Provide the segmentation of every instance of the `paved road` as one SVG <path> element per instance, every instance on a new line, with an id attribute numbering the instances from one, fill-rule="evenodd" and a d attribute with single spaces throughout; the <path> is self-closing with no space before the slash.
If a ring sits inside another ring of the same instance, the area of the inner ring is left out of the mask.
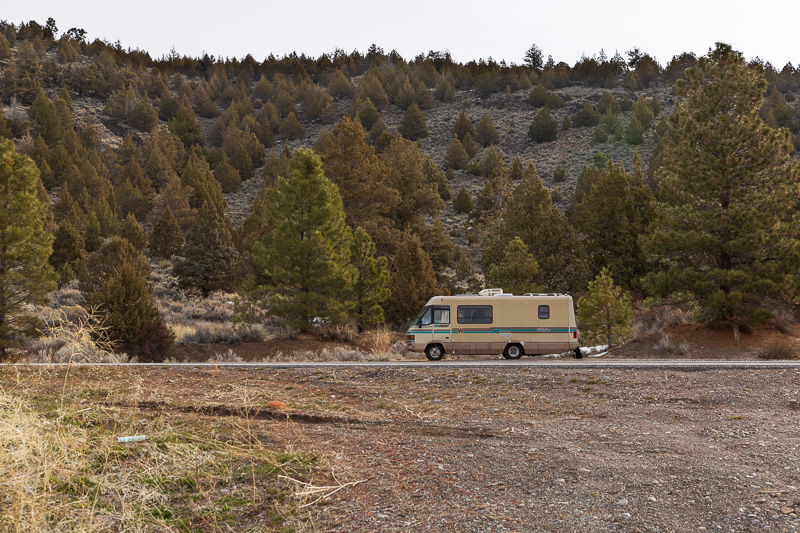
<path id="1" fill-rule="evenodd" d="M 250 363 L 125 363 L 118 364 L 108 363 L 72 363 L 71 366 L 95 366 L 99 367 L 112 366 L 143 367 L 193 367 L 261 368 L 274 369 L 301 368 L 370 368 L 381 367 L 404 368 L 492 368 L 519 367 L 569 369 L 601 369 L 608 368 L 637 369 L 707 370 L 720 369 L 791 369 L 800 370 L 800 361 L 736 361 L 714 360 L 609 360 L 586 358 L 581 360 L 571 359 L 526 359 L 510 361 L 506 360 L 480 360 L 472 361 L 446 360 L 435 362 L 422 361 L 356 362 L 284 362 Z M 69 363 L 56 364 L 32 363 L 18 366 L 69 366 Z"/>

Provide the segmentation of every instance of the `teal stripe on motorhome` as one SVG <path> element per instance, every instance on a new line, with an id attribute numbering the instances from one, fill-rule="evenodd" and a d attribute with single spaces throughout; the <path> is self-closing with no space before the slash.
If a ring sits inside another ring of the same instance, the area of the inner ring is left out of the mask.
<path id="1" fill-rule="evenodd" d="M 578 331 L 568 328 L 511 328 L 490 329 L 478 330 L 468 330 L 465 328 L 452 328 L 456 334 L 465 333 L 481 334 L 502 333 L 506 332 L 511 333 L 570 333 L 573 331 Z M 407 334 L 427 333 L 431 333 L 431 330 L 416 330 L 409 329 Z"/>

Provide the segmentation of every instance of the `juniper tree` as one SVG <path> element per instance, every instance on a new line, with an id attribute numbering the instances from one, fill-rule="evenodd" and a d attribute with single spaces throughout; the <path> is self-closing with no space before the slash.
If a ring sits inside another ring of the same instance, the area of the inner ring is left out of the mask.
<path id="1" fill-rule="evenodd" d="M 7 349 L 17 343 L 17 334 L 28 329 L 31 323 L 26 311 L 26 305 L 44 302 L 47 293 L 54 287 L 55 276 L 48 260 L 52 250 L 53 237 L 47 229 L 48 218 L 46 205 L 39 194 L 40 183 L 37 168 L 31 159 L 16 152 L 12 141 L 2 140 L 0 144 L 0 233 L 3 237 L 0 246 L 0 361 L 7 359 Z"/>
<path id="2" fill-rule="evenodd" d="M 528 130 L 528 135 L 530 139 L 537 143 L 551 142 L 556 140 L 558 136 L 558 125 L 546 107 L 541 109 L 535 117 Z"/>
<path id="3" fill-rule="evenodd" d="M 474 141 L 471 133 L 467 133 L 462 140 L 462 144 L 467 155 L 470 160 L 475 157 L 477 153 L 477 147 Z"/>
<path id="4" fill-rule="evenodd" d="M 119 231 L 119 236 L 127 240 L 132 244 L 137 251 L 143 251 L 147 244 L 147 236 L 133 213 L 129 213 L 126 218 Z"/>
<path id="5" fill-rule="evenodd" d="M 471 121 L 467 117 L 464 111 L 462 110 L 457 118 L 453 128 L 453 132 L 459 140 L 463 142 L 465 136 L 468 134 L 472 135 L 474 137 L 475 133 L 475 129 Z"/>
<path id="6" fill-rule="evenodd" d="M 181 259 L 176 262 L 172 272 L 179 278 L 179 285 L 183 288 L 199 291 L 203 297 L 207 297 L 211 292 L 221 290 L 232 290 L 234 286 L 234 269 L 238 256 L 231 232 L 226 222 L 224 215 L 217 211 L 215 207 L 204 203 L 199 212 L 197 221 L 188 233 L 184 242 Z"/>
<path id="7" fill-rule="evenodd" d="M 281 124 L 280 129 L 280 134 L 285 138 L 291 140 L 302 139 L 306 133 L 305 129 L 296 117 L 294 112 L 292 110 L 286 117 Z"/>
<path id="8" fill-rule="evenodd" d="M 166 206 L 162 211 L 160 216 L 153 227 L 148 240 L 150 253 L 153 257 L 169 259 L 174 255 L 180 255 L 184 241 L 184 236 L 182 231 L 169 206 Z"/>
<path id="9" fill-rule="evenodd" d="M 458 213 L 470 213 L 473 208 L 473 203 L 470 195 L 466 188 L 463 185 L 454 199 L 453 204 L 454 210 Z"/>
<path id="10" fill-rule="evenodd" d="M 153 130 L 158 123 L 158 114 L 152 105 L 149 98 L 146 93 L 134 106 L 130 114 L 129 121 L 131 126 L 143 132 L 149 132 Z"/>
<path id="11" fill-rule="evenodd" d="M 499 134 L 491 118 L 485 114 L 480 120 L 476 129 L 475 141 L 484 147 L 487 147 L 493 144 L 497 144 L 499 142 L 500 138 Z"/>
<path id="12" fill-rule="evenodd" d="M 587 102 L 572 118 L 572 125 L 575 127 L 595 127 L 599 122 L 600 117 L 595 111 L 591 103 Z"/>
<path id="13" fill-rule="evenodd" d="M 526 169 L 524 178 L 514 188 L 500 216 L 489 229 L 484 240 L 485 245 L 481 263 L 485 273 L 502 260 L 507 244 L 515 237 L 520 237 L 534 256 L 539 265 L 539 272 L 533 281 L 551 291 L 579 290 L 585 287 L 589 275 L 582 244 L 564 215 L 552 203 L 549 192 L 544 186 L 534 167 L 531 163 Z"/>
<path id="14" fill-rule="evenodd" d="M 652 126 L 655 116 L 650 105 L 644 97 L 640 96 L 633 108 L 633 113 L 636 117 L 644 131 L 648 131 Z"/>
<path id="15" fill-rule="evenodd" d="M 760 68 L 747 66 L 741 54 L 725 44 L 720 43 L 687 72 L 688 80 L 678 80 L 675 88 L 680 99 L 670 120 L 675 136 L 675 146 L 667 149 L 662 166 L 656 176 L 659 186 L 654 234 L 646 242 L 646 250 L 661 267 L 645 279 L 654 294 L 665 296 L 678 291 L 690 294 L 700 306 L 702 318 L 733 327 L 752 327 L 770 316 L 773 302 L 796 303 L 799 247 L 796 214 L 796 200 L 800 183 L 800 170 L 790 156 L 792 150 L 788 131 L 768 128 L 758 115 L 767 83 Z"/>
<path id="16" fill-rule="evenodd" d="M 253 247 L 255 262 L 269 279 L 270 307 L 273 314 L 285 319 L 296 328 L 310 330 L 316 318 L 331 323 L 340 323 L 347 319 L 351 306 L 346 296 L 354 275 L 350 259 L 352 236 L 346 224 L 342 200 L 337 186 L 324 176 L 321 159 L 310 150 L 301 149 L 294 153 L 289 163 L 290 178 L 280 178 L 265 207 L 265 226 L 269 229 Z"/>
<path id="17" fill-rule="evenodd" d="M 412 319 L 432 296 L 436 294 L 439 290 L 432 264 L 428 254 L 423 250 L 420 240 L 416 235 L 406 232 L 398 245 L 397 250 L 392 259 L 389 288 L 393 297 L 385 304 L 385 309 L 387 321 L 393 324 L 402 324 Z"/>
<path id="18" fill-rule="evenodd" d="M 140 362 L 162 362 L 170 353 L 174 343 L 174 335 L 164 321 L 155 301 L 149 282 L 134 265 L 124 263 L 113 272 L 109 279 L 105 282 L 97 295 L 96 300 L 106 318 L 106 324 L 110 327 L 110 338 L 116 342 L 115 350 L 138 358 Z"/>
<path id="19" fill-rule="evenodd" d="M 400 123 L 399 130 L 400 135 L 409 140 L 414 141 L 427 137 L 429 133 L 428 130 L 426 120 L 422 112 L 415 102 L 404 113 Z"/>
<path id="20" fill-rule="evenodd" d="M 641 145 L 644 141 L 644 134 L 642 126 L 634 113 L 624 131 L 625 140 L 628 144 L 635 145 Z"/>
<path id="21" fill-rule="evenodd" d="M 445 158 L 446 167 L 458 170 L 466 168 L 469 160 L 469 157 L 463 145 L 455 135 L 447 148 Z"/>
<path id="22" fill-rule="evenodd" d="M 69 219 L 64 219 L 54 234 L 53 239 L 52 252 L 49 258 L 49 262 L 57 274 L 59 279 L 59 285 L 62 286 L 75 279 L 86 258 L 86 252 L 84 246 L 84 239 L 79 230 L 73 226 Z"/>
<path id="23" fill-rule="evenodd" d="M 149 280 L 152 273 L 152 268 L 147 260 L 128 240 L 115 236 L 86 258 L 85 265 L 81 270 L 78 276 L 80 290 L 90 304 L 96 304 L 97 295 L 105 282 L 109 280 L 115 270 L 126 264 L 133 265 L 141 276 Z"/>
<path id="24" fill-rule="evenodd" d="M 531 90 L 528 96 L 528 103 L 534 107 L 540 107 L 544 106 L 547 100 L 548 94 L 546 89 L 542 84 L 538 84 Z"/>

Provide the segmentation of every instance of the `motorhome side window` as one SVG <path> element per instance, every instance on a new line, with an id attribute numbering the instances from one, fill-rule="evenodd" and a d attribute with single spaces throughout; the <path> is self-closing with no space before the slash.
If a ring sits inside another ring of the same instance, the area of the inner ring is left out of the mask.
<path id="1" fill-rule="evenodd" d="M 539 305 L 538 308 L 538 318 L 541 319 L 549 319 L 550 315 L 550 310 L 549 305 Z"/>
<path id="2" fill-rule="evenodd" d="M 416 322 L 421 325 L 440 324 L 450 324 L 450 306 L 429 306 L 425 308 Z"/>
<path id="3" fill-rule="evenodd" d="M 491 324 L 493 319 L 493 308 L 489 305 L 462 305 L 457 307 L 457 322 L 460 324 Z"/>

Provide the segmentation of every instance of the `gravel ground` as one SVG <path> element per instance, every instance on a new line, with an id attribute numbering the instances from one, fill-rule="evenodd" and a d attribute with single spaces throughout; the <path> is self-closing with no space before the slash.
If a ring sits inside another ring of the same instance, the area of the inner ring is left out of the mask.
<path id="1" fill-rule="evenodd" d="M 213 425 L 248 412 L 248 427 L 268 446 L 320 456 L 320 471 L 308 482 L 344 486 L 329 498 L 302 509 L 308 521 L 297 523 L 298 528 L 316 531 L 555 531 L 559 532 L 654 531 L 800 531 L 800 371 L 792 369 L 677 371 L 672 370 L 497 368 L 431 368 L 329 369 L 228 369 L 168 368 L 74 369 L 66 381 L 62 371 L 17 370 L 16 386 L 27 386 L 35 375 L 41 395 L 77 388 L 104 388 L 102 404 L 107 408 L 131 402 L 121 390 L 136 391 L 136 408 L 142 416 L 165 417 L 174 423 Z"/>

